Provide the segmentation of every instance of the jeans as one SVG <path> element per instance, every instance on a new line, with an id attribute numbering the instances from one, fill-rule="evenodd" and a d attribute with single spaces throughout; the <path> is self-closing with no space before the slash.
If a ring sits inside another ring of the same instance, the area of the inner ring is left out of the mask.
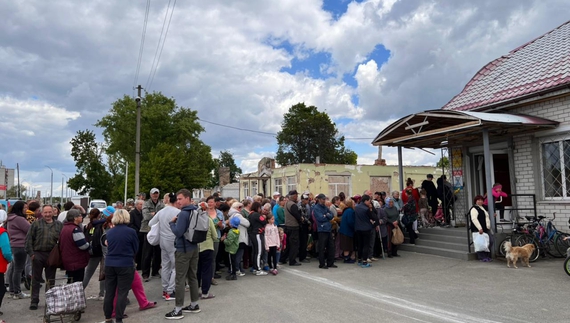
<path id="1" fill-rule="evenodd" d="M 238 265 L 236 257 L 236 254 L 229 254 L 230 270 L 230 275 L 235 276 L 239 266 Z"/>
<path id="2" fill-rule="evenodd" d="M 299 251 L 298 255 L 299 257 L 299 261 L 304 261 L 307 257 L 307 246 L 309 234 L 309 228 L 306 224 L 301 224 L 299 228 Z"/>
<path id="3" fill-rule="evenodd" d="M 325 264 L 325 249 L 327 254 L 326 265 L 331 267 L 334 263 L 335 253 L 335 248 L 333 236 L 331 232 L 319 232 L 318 246 L 318 250 L 319 266 L 324 268 Z"/>
<path id="4" fill-rule="evenodd" d="M 199 256 L 199 250 L 197 246 L 196 247 L 185 252 L 176 251 L 175 254 L 176 285 L 175 290 L 176 295 L 175 306 L 178 307 L 183 307 L 184 302 L 186 281 L 189 280 L 191 302 L 195 302 L 199 300 L 199 295 L 197 275 Z"/>
<path id="5" fill-rule="evenodd" d="M 146 232 L 144 242 L 142 258 L 142 274 L 143 278 L 149 277 L 152 272 L 152 274 L 152 276 L 158 275 L 160 269 L 161 263 L 161 248 L 159 245 L 155 246 L 151 245 L 146 238 Z M 152 266 L 152 271 L 151 273 L 151 264 Z"/>
<path id="6" fill-rule="evenodd" d="M 217 259 L 217 255 L 219 251 L 219 242 L 214 242 L 214 247 L 212 261 L 212 277 L 214 276 L 216 269 Z"/>
<path id="7" fill-rule="evenodd" d="M 355 234 L 357 238 L 358 250 L 358 259 L 365 263 L 366 263 L 369 256 L 370 234 L 370 230 L 365 230 L 367 231 L 356 231 Z"/>
<path id="8" fill-rule="evenodd" d="M 215 263 L 214 250 L 205 250 L 199 253 L 198 274 L 200 276 L 197 280 L 201 282 L 201 289 L 203 295 L 207 295 L 211 286 L 211 283 L 214 271 L 211 269 L 215 269 Z"/>
<path id="9" fill-rule="evenodd" d="M 99 266 L 101 261 L 102 257 L 91 257 L 85 271 L 85 273 L 83 281 L 83 288 L 85 289 L 88 285 L 92 277 Z M 99 292 L 98 296 L 104 296 L 105 288 L 105 281 L 103 280 L 104 281 L 99 281 Z M 100 270 L 104 270 L 104 268 L 100 268 Z M 97 279 L 98 281 L 98 276 Z"/>
<path id="10" fill-rule="evenodd" d="M 47 262 L 50 252 L 46 251 L 33 251 L 34 258 L 32 261 L 32 287 L 31 304 L 38 304 L 39 302 L 40 283 L 42 276 L 45 268 L 46 290 L 53 286 L 57 268 L 55 267 L 48 266 Z"/>
<path id="11" fill-rule="evenodd" d="M 115 267 L 105 266 L 105 285 L 106 289 L 103 308 L 105 317 L 106 320 L 110 320 L 112 317 L 115 294 L 117 299 L 116 306 L 116 321 L 121 323 L 124 316 L 124 312 L 127 304 L 127 296 L 133 282 L 135 269 L 134 267 Z"/>
<path id="12" fill-rule="evenodd" d="M 238 264 L 238 270 L 244 272 L 243 263 L 243 261 L 242 261 L 246 248 L 247 250 L 247 245 L 244 243 L 239 243 L 239 247 L 236 254 L 236 260 L 235 260 Z"/>
<path id="13" fill-rule="evenodd" d="M 295 264 L 297 255 L 299 250 L 300 241 L 299 240 L 299 227 L 285 227 L 285 232 L 287 235 L 287 247 L 283 253 L 283 261 L 288 260 L 290 265 Z"/>
<path id="14" fill-rule="evenodd" d="M 21 283 L 22 273 L 25 267 L 27 256 L 24 248 L 14 247 L 16 248 L 12 248 L 13 258 L 13 262 L 10 266 L 14 268 L 10 272 L 11 276 L 9 276 L 9 283 L 11 292 L 18 295 L 21 291 Z"/>
<path id="15" fill-rule="evenodd" d="M 136 298 L 139 305 L 139 309 L 142 309 L 150 303 L 147 298 L 145 292 L 141 277 L 137 271 L 134 272 L 133 281 L 131 285 L 131 288 L 135 297 Z M 116 305 L 117 301 L 117 295 L 116 293 L 114 300 L 114 307 L 113 314 L 115 314 Z"/>
<path id="16" fill-rule="evenodd" d="M 175 279 L 176 275 L 175 268 L 175 250 L 174 241 L 166 242 L 168 241 L 161 241 L 160 245 L 161 251 L 162 264 L 161 275 L 161 280 L 163 292 L 166 292 L 170 294 L 174 292 L 175 286 Z"/>

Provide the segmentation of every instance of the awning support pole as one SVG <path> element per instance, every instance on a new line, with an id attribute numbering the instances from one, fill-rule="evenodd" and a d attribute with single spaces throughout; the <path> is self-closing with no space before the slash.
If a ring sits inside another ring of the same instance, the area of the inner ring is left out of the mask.
<path id="1" fill-rule="evenodd" d="M 398 163 L 399 183 L 399 191 L 403 191 L 404 187 L 404 180 L 402 156 L 402 147 L 400 146 L 398 146 Z M 391 194 L 387 195 L 390 196 L 391 196 Z"/>
<path id="2" fill-rule="evenodd" d="M 496 228 L 495 219 L 494 202 L 494 198 L 492 194 L 492 188 L 491 163 L 491 156 L 489 138 L 489 130 L 485 128 L 482 130 L 483 136 L 483 141 L 484 163 L 486 179 L 486 184 L 487 200 L 489 201 L 488 205 L 489 217 L 490 215 L 491 229 Z M 492 258 L 494 256 L 494 247 L 491 251 Z"/>

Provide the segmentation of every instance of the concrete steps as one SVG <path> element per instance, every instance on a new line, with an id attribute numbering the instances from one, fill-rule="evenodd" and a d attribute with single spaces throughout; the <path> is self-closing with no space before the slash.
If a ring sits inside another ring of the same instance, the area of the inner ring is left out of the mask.
<path id="1" fill-rule="evenodd" d="M 410 245 L 407 233 L 405 233 L 405 242 L 399 248 L 399 250 L 428 254 L 457 259 L 468 260 L 476 260 L 477 258 L 476 254 L 472 251 L 472 247 L 468 248 L 467 228 L 437 228 L 427 228 L 419 229 L 420 233 L 415 246 Z"/>

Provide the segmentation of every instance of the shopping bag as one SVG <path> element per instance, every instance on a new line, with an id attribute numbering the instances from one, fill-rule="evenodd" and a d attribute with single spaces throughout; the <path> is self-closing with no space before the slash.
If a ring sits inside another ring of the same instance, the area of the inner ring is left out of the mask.
<path id="1" fill-rule="evenodd" d="M 71 284 L 55 286 L 46 292 L 46 314 L 53 315 L 78 312 L 84 310 L 86 307 L 85 295 L 82 282 L 76 282 Z"/>
<path id="2" fill-rule="evenodd" d="M 63 263 L 61 258 L 61 254 L 59 246 L 59 243 L 56 243 L 49 254 L 47 262 L 48 266 L 53 267 L 61 268 L 63 267 Z"/>
<path id="3" fill-rule="evenodd" d="M 488 249 L 489 243 L 489 235 L 486 233 L 480 234 L 476 232 L 472 234 L 473 236 L 473 241 L 475 252 L 489 252 L 489 247 Z"/>
<path id="4" fill-rule="evenodd" d="M 160 241 L 159 233 L 160 227 L 159 228 L 160 223 L 155 223 L 151 228 L 148 234 L 147 235 L 147 241 L 148 241 L 150 245 L 155 246 L 159 245 Z"/>
<path id="5" fill-rule="evenodd" d="M 404 236 L 401 230 L 397 225 L 392 231 L 392 238 L 391 240 L 392 244 L 397 245 L 399 245 L 403 243 L 404 241 Z"/>

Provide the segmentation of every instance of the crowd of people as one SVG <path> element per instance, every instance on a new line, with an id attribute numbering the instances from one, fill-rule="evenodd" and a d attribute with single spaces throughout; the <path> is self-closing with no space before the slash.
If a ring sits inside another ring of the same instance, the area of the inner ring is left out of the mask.
<path id="1" fill-rule="evenodd" d="M 164 315 L 166 319 L 182 319 L 185 313 L 200 313 L 198 301 L 216 297 L 210 290 L 226 272 L 225 280 L 234 281 L 248 272 L 256 276 L 278 275 L 281 266 L 299 266 L 317 261 L 320 269 L 335 269 L 338 261 L 367 268 L 381 256 L 400 257 L 392 236 L 396 229 L 406 229 L 411 245 L 418 237 L 418 226 L 450 225 L 446 210 L 440 220 L 436 221 L 436 209 L 449 207 L 444 197 L 448 189 L 444 178 L 437 189 L 433 183 L 433 175 L 428 175 L 420 188 L 414 188 L 411 178 L 402 192 L 395 191 L 391 193 L 366 191 L 361 195 L 347 196 L 342 192 L 335 196 L 292 190 L 286 196 L 276 191 L 269 199 L 260 194 L 240 200 L 220 197 L 218 193 L 198 201 L 194 200 L 190 191 L 185 189 L 161 196 L 157 188 L 151 189 L 149 200 L 142 194 L 124 204 L 120 202 L 101 210 L 94 208 L 88 213 L 80 206 L 67 201 L 60 212 L 60 206 L 42 205 L 36 201 L 17 201 L 8 213 L 0 210 L 0 287 L 0 307 L 7 287 L 12 299 L 30 299 L 30 310 L 38 310 L 41 284 L 49 288 L 58 270 L 48 260 L 51 251 L 59 246 L 64 270 L 69 282 L 82 282 L 84 289 L 95 278 L 99 294 L 89 297 L 102 301 L 105 322 L 123 322 L 129 290 L 135 295 L 141 311 L 153 308 L 157 303 L 147 299 L 143 283 L 153 279 L 161 279 L 162 297 L 165 301 L 175 301 L 174 308 Z M 188 235 L 190 222 L 197 217 L 207 217 L 209 226 L 199 243 L 193 243 Z M 20 286 L 22 279 L 28 279 L 31 285 L 31 295 L 23 293 Z M 152 230 L 158 231 L 158 243 L 151 243 Z M 190 304 L 185 306 L 185 293 L 190 291 Z"/>

